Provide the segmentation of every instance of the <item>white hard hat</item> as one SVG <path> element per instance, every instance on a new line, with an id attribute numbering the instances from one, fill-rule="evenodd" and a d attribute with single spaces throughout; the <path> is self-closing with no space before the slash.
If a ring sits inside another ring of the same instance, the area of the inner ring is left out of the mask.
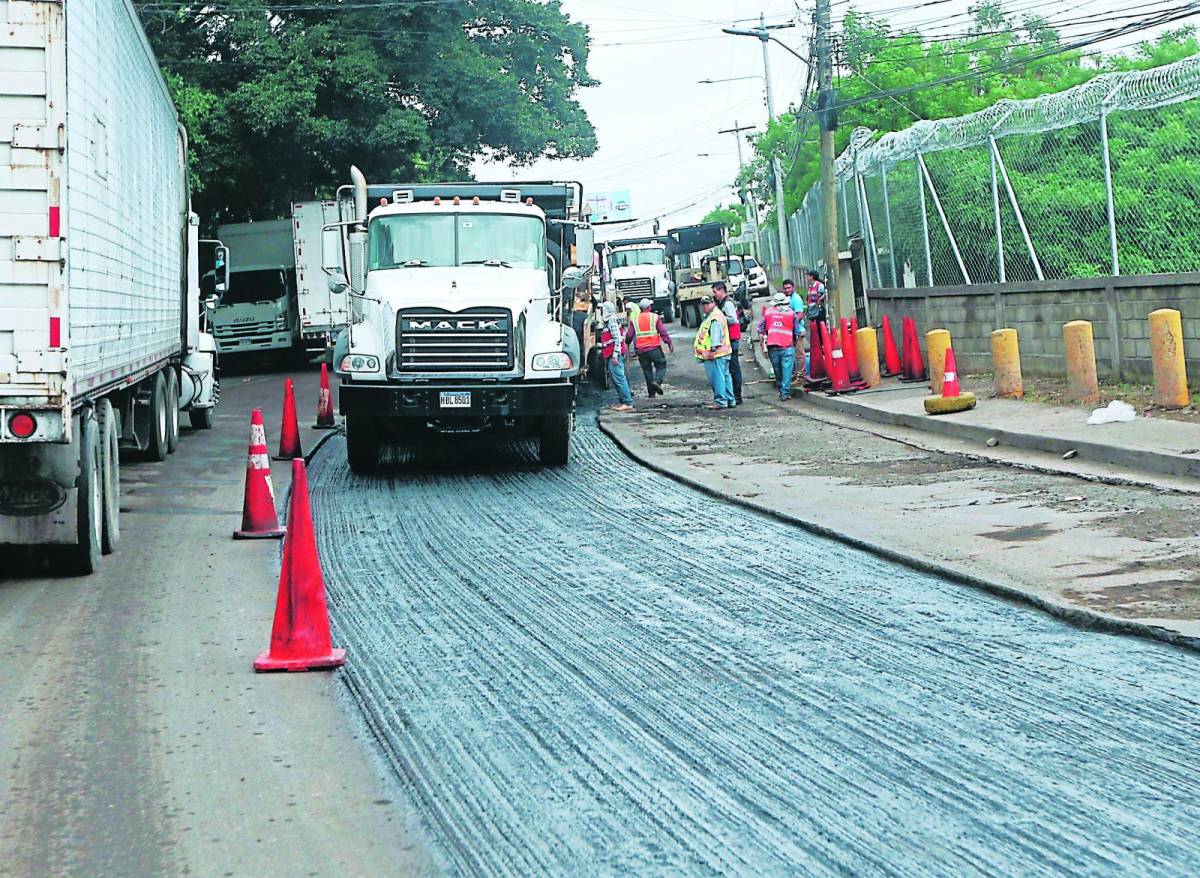
<path id="1" fill-rule="evenodd" d="M 647 310 L 653 308 L 653 301 L 648 298 L 644 298 L 638 303 L 640 310 Z"/>

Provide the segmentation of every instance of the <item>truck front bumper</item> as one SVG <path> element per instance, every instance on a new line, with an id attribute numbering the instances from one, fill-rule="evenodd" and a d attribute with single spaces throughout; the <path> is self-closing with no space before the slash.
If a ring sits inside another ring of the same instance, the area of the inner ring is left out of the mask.
<path id="1" fill-rule="evenodd" d="M 406 418 L 410 417 L 467 418 L 486 416 L 501 417 L 537 416 L 569 412 L 573 409 L 576 389 L 574 383 L 562 381 L 532 384 L 457 383 L 408 385 L 342 383 L 339 392 L 339 410 L 342 415 L 372 415 L 380 417 Z M 455 394 L 470 393 L 470 407 L 444 407 L 442 403 L 444 393 Z"/>
<path id="2" fill-rule="evenodd" d="M 286 350 L 291 348 L 294 341 L 292 333 L 288 331 L 284 331 L 261 336 L 225 337 L 215 336 L 220 353 L 225 354 L 234 354 L 250 352 L 274 350 Z"/>

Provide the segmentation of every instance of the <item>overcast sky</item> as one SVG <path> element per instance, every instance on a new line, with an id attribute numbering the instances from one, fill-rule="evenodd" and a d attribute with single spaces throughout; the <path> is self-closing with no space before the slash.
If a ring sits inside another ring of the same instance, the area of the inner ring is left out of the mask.
<path id="1" fill-rule="evenodd" d="M 713 207 L 732 200 L 737 161 L 734 135 L 717 133 L 735 124 L 761 126 L 766 123 L 761 45 L 756 38 L 722 35 L 722 26 L 753 26 L 763 11 L 770 25 L 796 20 L 797 27 L 775 32 L 777 37 L 806 56 L 811 27 L 811 0 L 798 6 L 782 0 L 563 0 L 563 7 L 572 19 L 589 24 L 593 41 L 588 70 L 601 85 L 581 91 L 581 100 L 598 133 L 598 149 L 593 157 L 579 161 L 544 161 L 513 171 L 502 166 L 479 164 L 475 171 L 480 178 L 528 177 L 581 180 L 587 192 L 629 190 L 633 215 L 648 224 L 630 231 L 647 234 L 654 216 L 663 216 L 663 228 L 698 221 Z M 1182 0 L 1152 3 L 1147 0 L 1006 0 L 1005 7 L 1017 15 L 1035 11 L 1053 20 L 1092 19 L 1062 28 L 1068 36 L 1094 32 L 1181 4 Z M 850 6 L 939 37 L 963 32 L 969 21 L 967 9 L 975 0 L 833 0 L 834 26 Z M 800 95 L 807 72 L 803 63 L 772 43 L 769 53 L 777 113 L 783 111 Z M 1110 52 L 1138 41 L 1154 31 L 1104 44 Z M 698 80 L 755 77 L 707 86 Z M 1200 24 L 1199 14 L 1180 24 Z M 1111 12 L 1111 22 L 1098 19 Z"/>

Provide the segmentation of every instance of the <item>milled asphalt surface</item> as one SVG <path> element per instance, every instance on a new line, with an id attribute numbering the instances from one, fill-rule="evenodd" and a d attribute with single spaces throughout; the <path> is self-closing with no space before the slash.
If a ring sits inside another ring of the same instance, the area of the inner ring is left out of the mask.
<path id="1" fill-rule="evenodd" d="M 467 875 L 1180 875 L 1200 873 L 1197 655 L 1163 644 L 1078 630 L 1037 612 L 889 562 L 704 495 L 635 465 L 598 432 L 592 413 L 583 413 L 568 468 L 542 470 L 520 443 L 498 454 L 464 440 L 409 451 L 369 478 L 349 473 L 340 436 L 327 443 L 314 459 L 310 482 L 336 637 L 352 656 L 343 677 L 449 871 Z"/>
<path id="2" fill-rule="evenodd" d="M 271 445 L 277 442 L 284 374 L 296 376 L 302 440 L 309 448 L 319 435 L 308 427 L 315 412 L 317 376 L 311 372 L 226 375 L 214 430 L 184 431 L 178 451 L 165 462 L 122 464 L 122 543 L 91 577 L 53 578 L 6 564 L 0 573 L 0 652 L 6 659 L 0 680 L 0 875 L 24 878 L 187 875 L 224 876 L 365 875 L 424 874 L 435 870 L 427 848 L 411 828 L 412 814 L 359 740 L 361 726 L 343 710 L 344 691 L 335 674 L 255 675 L 251 663 L 268 642 L 276 595 L 280 542 L 233 542 L 240 515 L 251 407 L 263 406 Z M 276 492 L 282 508 L 290 466 L 274 464 Z"/>

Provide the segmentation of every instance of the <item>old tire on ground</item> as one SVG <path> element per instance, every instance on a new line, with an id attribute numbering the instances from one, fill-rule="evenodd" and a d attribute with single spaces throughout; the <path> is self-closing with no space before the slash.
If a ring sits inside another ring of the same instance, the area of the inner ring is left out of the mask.
<path id="1" fill-rule="evenodd" d="M 379 462 L 380 438 L 379 423 L 373 418 L 358 414 L 346 416 L 345 421 L 347 457 L 350 468 L 357 473 L 367 473 L 376 469 Z"/>
<path id="2" fill-rule="evenodd" d="M 189 417 L 190 423 L 193 429 L 212 429 L 214 421 L 214 406 L 203 408 L 189 410 Z"/>
<path id="3" fill-rule="evenodd" d="M 97 403 L 96 410 L 101 459 L 102 503 L 102 526 L 101 549 L 103 554 L 114 553 L 120 537 L 119 518 L 120 492 L 119 431 L 115 412 L 109 400 L 105 398 Z"/>
<path id="4" fill-rule="evenodd" d="M 969 392 L 963 392 L 957 397 L 932 396 L 925 398 L 924 405 L 926 413 L 932 415 L 961 412 L 974 408 L 977 400 L 974 394 Z"/>
<path id="5" fill-rule="evenodd" d="M 167 390 L 165 376 L 160 372 L 154 376 L 151 395 L 149 419 L 149 439 L 145 454 L 146 459 L 152 461 L 164 461 L 168 453 L 169 413 L 167 409 Z"/>
<path id="6" fill-rule="evenodd" d="M 89 575 L 99 568 L 103 533 L 103 495 L 100 433 L 95 413 L 89 406 L 80 411 L 79 435 L 80 471 L 75 482 L 78 497 L 77 508 L 77 545 L 55 547 L 48 555 L 51 571 L 61 575 Z"/>
<path id="7" fill-rule="evenodd" d="M 167 453 L 174 453 L 178 445 L 180 428 L 179 407 L 179 400 L 180 392 L 178 376 L 174 368 L 164 369 L 166 376 L 166 390 L 167 424 L 168 431 L 167 440 Z"/>
<path id="8" fill-rule="evenodd" d="M 562 466 L 568 462 L 571 430 L 571 413 L 566 413 L 545 416 L 540 429 L 540 459 L 544 466 Z"/>

